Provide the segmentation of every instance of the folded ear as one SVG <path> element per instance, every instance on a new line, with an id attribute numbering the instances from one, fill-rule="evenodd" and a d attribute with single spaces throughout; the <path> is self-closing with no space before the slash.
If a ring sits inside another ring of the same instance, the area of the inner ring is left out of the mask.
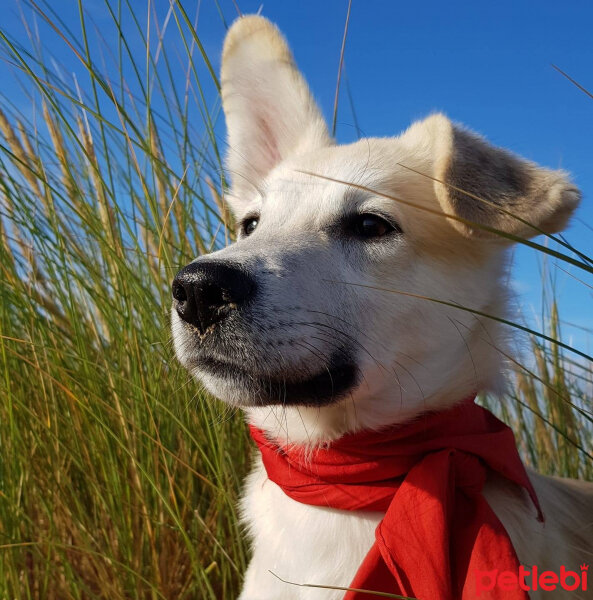
<path id="1" fill-rule="evenodd" d="M 223 107 L 225 112 L 228 134 L 227 165 L 232 182 L 234 195 L 240 196 L 247 192 L 252 192 L 271 169 L 288 156 L 332 143 L 326 125 L 305 81 L 295 65 L 292 55 L 284 39 L 276 27 L 265 18 L 257 16 L 247 16 L 239 19 L 232 25 L 226 37 L 223 50 L 221 79 Z"/>
<path id="2" fill-rule="evenodd" d="M 500 236 L 471 225 L 475 223 L 523 238 L 534 236 L 541 232 L 554 233 L 563 230 L 580 200 L 580 192 L 569 180 L 566 172 L 542 168 L 509 152 L 491 145 L 479 136 L 452 124 L 445 116 L 437 114 L 430 117 L 421 124 L 432 141 L 434 164 L 435 191 L 443 212 L 462 218 L 469 223 L 451 220 L 452 224 L 465 236 L 495 238 Z"/>

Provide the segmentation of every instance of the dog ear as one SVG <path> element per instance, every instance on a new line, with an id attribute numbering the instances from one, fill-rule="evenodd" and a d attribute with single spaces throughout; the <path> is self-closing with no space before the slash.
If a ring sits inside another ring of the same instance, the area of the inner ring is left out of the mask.
<path id="1" fill-rule="evenodd" d="M 558 232 L 565 228 L 570 217 L 580 201 L 580 191 L 569 181 L 566 172 L 542 168 L 509 152 L 491 145 L 481 137 L 453 124 L 444 115 L 436 114 L 415 126 L 424 128 L 424 137 L 429 136 L 434 158 L 433 166 L 434 188 L 443 212 L 457 216 L 466 221 L 449 220 L 465 237 L 502 238 L 499 234 L 471 225 L 477 224 L 519 237 L 528 238 L 542 232 L 550 234 Z"/>
<path id="2" fill-rule="evenodd" d="M 221 75 L 222 97 L 228 133 L 227 165 L 233 185 L 234 194 L 240 196 L 253 190 L 273 167 L 288 156 L 331 144 L 331 140 L 326 125 L 302 75 L 298 70 L 285 40 L 276 27 L 265 18 L 257 16 L 247 16 L 239 19 L 232 25 L 226 37 L 223 50 Z"/>

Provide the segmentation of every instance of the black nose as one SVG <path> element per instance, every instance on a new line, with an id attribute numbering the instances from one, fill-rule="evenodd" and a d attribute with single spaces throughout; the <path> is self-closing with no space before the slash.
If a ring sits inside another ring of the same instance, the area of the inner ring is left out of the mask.
<path id="1" fill-rule="evenodd" d="M 255 290 L 255 281 L 245 270 L 234 264 L 211 260 L 201 259 L 188 265 L 178 272 L 172 284 L 172 293 L 176 303 L 176 311 L 181 319 L 197 328 L 202 334 L 212 325 L 224 319 L 233 309 L 240 308 L 252 297 Z"/>

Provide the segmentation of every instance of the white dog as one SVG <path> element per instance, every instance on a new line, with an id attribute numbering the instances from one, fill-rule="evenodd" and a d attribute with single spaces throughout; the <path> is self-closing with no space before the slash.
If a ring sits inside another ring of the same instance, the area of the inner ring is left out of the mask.
<path id="1" fill-rule="evenodd" d="M 563 230 L 581 196 L 563 172 L 544 169 L 497 148 L 438 114 L 416 123 L 397 138 L 365 139 L 346 146 L 336 146 L 280 32 L 264 18 L 251 16 L 239 19 L 228 32 L 223 51 L 222 94 L 228 130 L 228 168 L 233 183 L 228 199 L 240 226 L 237 243 L 191 263 L 178 274 L 173 285 L 172 329 L 179 360 L 218 398 L 244 409 L 248 421 L 280 448 L 305 447 L 310 457 L 344 435 L 417 421 L 420 415 L 448 410 L 480 390 L 498 388 L 508 333 L 495 318 L 507 315 L 506 254 L 512 240 Z M 348 587 L 375 540 L 375 531 L 385 512 L 319 507 L 295 500 L 270 479 L 259 457 L 245 487 L 242 510 L 253 544 L 253 557 L 245 578 L 241 600 L 339 599 L 345 591 L 284 583 Z M 554 592 L 530 591 L 530 598 L 586 598 L 586 570 L 579 565 L 591 562 L 593 531 L 593 487 L 587 484 L 529 473 L 546 521 L 537 520 L 537 509 L 524 489 L 500 475 L 490 474 L 484 488 L 485 498 L 503 524 L 521 564 L 559 573 L 562 566 L 580 575 L 580 588 L 568 593 L 558 580 Z M 508 597 L 492 588 L 502 582 L 485 579 L 474 593 L 485 598 Z"/>

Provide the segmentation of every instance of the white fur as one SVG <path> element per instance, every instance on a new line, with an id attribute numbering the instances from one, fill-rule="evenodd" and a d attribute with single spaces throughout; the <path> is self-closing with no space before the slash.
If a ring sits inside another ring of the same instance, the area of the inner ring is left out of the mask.
<path id="1" fill-rule="evenodd" d="M 252 406 L 266 393 L 263 384 L 238 388 L 223 377 L 201 370 L 192 359 L 196 334 L 172 312 L 174 340 L 178 357 L 215 396 L 245 409 L 247 419 L 283 443 L 322 445 L 348 432 L 404 422 L 428 409 L 445 409 L 478 390 L 499 388 L 508 334 L 495 319 L 477 316 L 476 312 L 503 318 L 508 312 L 505 284 L 508 244 L 459 219 L 444 179 L 458 154 L 454 126 L 441 114 L 415 124 L 398 138 L 368 139 L 346 146 L 335 146 L 282 37 L 266 19 L 246 16 L 230 28 L 223 55 L 222 93 L 229 134 L 228 166 L 234 184 L 229 196 L 237 221 L 258 213 L 260 223 L 251 235 L 207 257 L 241 264 L 255 276 L 262 291 L 242 328 L 229 343 L 229 357 L 261 379 L 317 373 L 331 353 L 346 347 L 355 352 L 360 381 L 344 398 L 323 407 L 285 406 L 281 397 L 268 406 Z M 289 585 L 270 573 L 296 583 L 348 586 L 374 539 L 374 529 L 383 515 L 318 508 L 292 501 L 267 476 L 258 459 L 245 487 L 241 511 L 253 543 L 253 556 L 240 600 L 338 600 L 344 592 Z M 510 534 L 522 563 L 558 570 L 561 564 L 574 569 L 591 559 L 592 487 L 531 474 L 547 518 L 545 526 L 537 522 L 531 503 L 514 486 L 496 478 L 487 482 L 486 496 Z M 547 171 L 503 154 L 493 155 L 493 160 L 512 160 L 530 182 L 524 203 L 537 202 L 533 225 L 551 231 L 561 228 L 578 202 L 578 194 L 562 173 Z M 332 228 L 345 212 L 385 213 L 400 224 L 404 234 L 370 244 L 340 238 Z M 525 230 L 485 210 L 485 223 L 526 235 Z M 465 146 L 486 143 L 468 135 Z M 543 181 L 554 181 L 550 193 Z M 588 539 L 581 528 L 589 527 Z"/>

